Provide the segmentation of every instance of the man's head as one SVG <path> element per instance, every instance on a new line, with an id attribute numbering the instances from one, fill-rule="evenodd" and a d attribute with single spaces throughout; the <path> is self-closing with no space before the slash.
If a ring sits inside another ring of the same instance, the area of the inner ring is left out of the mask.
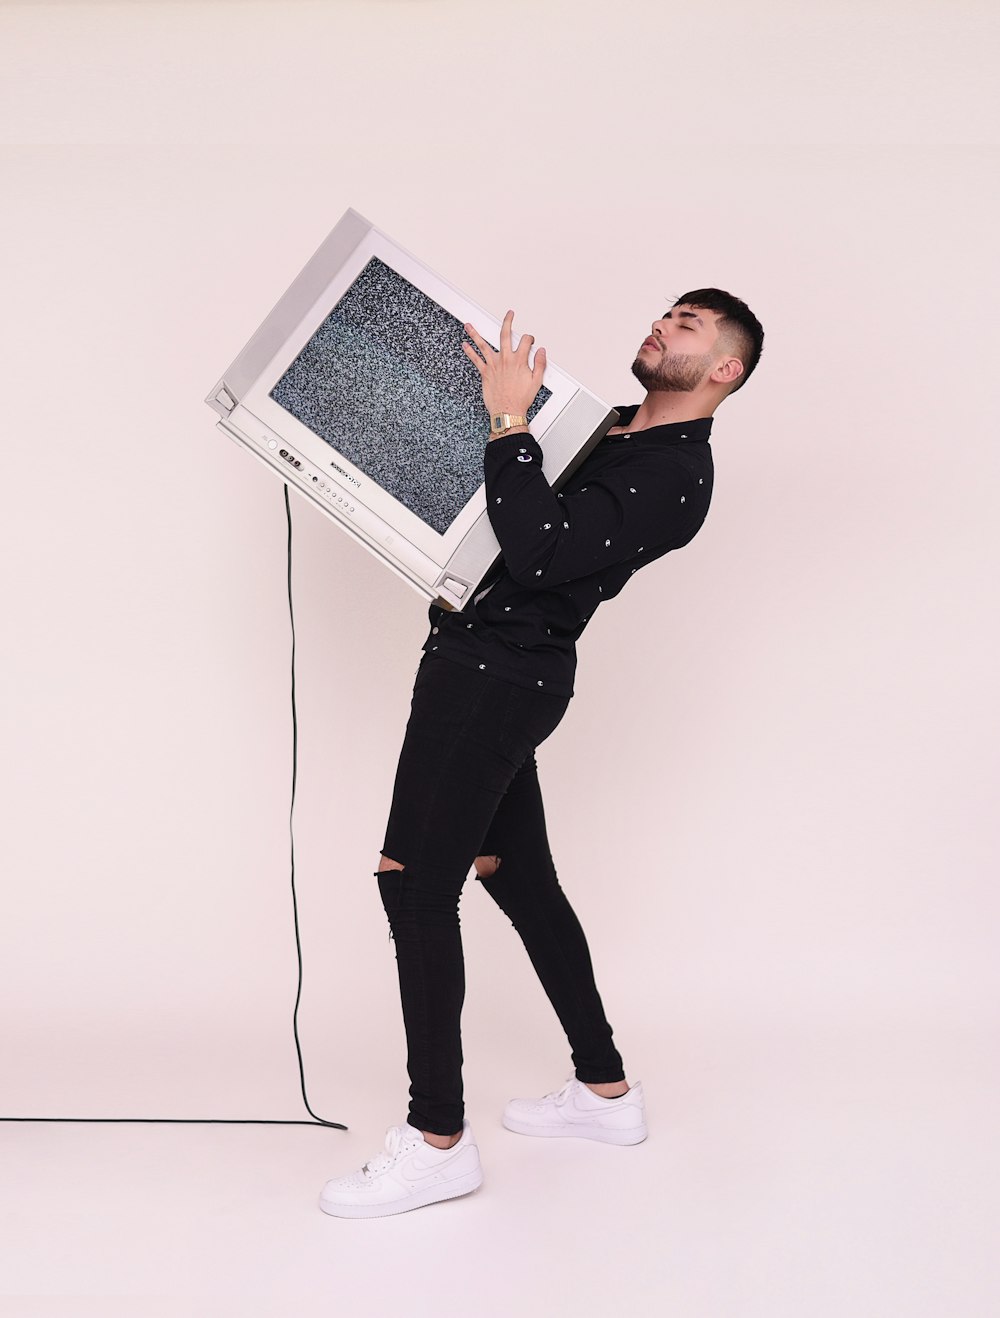
<path id="1" fill-rule="evenodd" d="M 693 395 L 694 410 L 700 415 L 711 415 L 719 403 L 743 386 L 757 364 L 763 348 L 763 327 L 745 303 L 722 290 L 712 288 L 690 291 L 676 300 L 670 310 L 652 324 L 652 333 L 639 350 L 631 372 L 649 393 L 681 392 Z"/>

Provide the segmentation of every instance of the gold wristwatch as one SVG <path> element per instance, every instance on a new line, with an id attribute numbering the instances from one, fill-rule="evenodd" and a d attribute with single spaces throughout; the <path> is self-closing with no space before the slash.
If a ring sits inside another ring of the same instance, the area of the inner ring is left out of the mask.
<path id="1" fill-rule="evenodd" d="M 528 422 L 526 417 L 519 415 L 514 415 L 506 413 L 491 415 L 491 438 L 495 438 L 509 429 L 518 426 L 526 426 Z"/>

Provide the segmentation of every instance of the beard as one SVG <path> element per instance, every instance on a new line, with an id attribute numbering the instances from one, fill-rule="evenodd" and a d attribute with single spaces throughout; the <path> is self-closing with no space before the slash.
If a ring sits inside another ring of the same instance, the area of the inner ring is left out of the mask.
<path id="1" fill-rule="evenodd" d="M 632 364 L 631 371 L 642 387 L 649 392 L 693 392 L 713 367 L 715 359 L 709 354 L 688 355 L 670 352 L 664 348 L 658 354 L 648 351 L 640 351 Z"/>

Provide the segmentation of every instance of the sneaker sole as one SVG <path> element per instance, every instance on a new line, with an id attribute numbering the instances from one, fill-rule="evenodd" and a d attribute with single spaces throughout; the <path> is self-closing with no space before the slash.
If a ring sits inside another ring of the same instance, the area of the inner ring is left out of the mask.
<path id="1" fill-rule="evenodd" d="M 330 1202 L 320 1197 L 319 1206 L 326 1213 L 340 1217 L 361 1218 L 379 1217 L 396 1214 L 473 1192 L 483 1183 L 482 1167 L 450 1182 L 433 1186 L 413 1194 L 404 1200 L 384 1204 L 364 1203 L 355 1204 Z"/>
<path id="2" fill-rule="evenodd" d="M 522 1122 L 505 1114 L 502 1118 L 502 1124 L 507 1129 L 519 1134 L 548 1137 L 565 1137 L 589 1139 L 621 1146 L 635 1145 L 644 1141 L 648 1133 L 645 1125 L 629 1129 L 618 1130 L 603 1128 L 583 1128 L 562 1126 L 540 1126 Z"/>

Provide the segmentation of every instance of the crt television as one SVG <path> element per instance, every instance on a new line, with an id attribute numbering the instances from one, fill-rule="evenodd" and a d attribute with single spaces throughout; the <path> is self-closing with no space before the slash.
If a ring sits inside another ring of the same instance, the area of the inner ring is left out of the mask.
<path id="1" fill-rule="evenodd" d="M 482 453 L 490 433 L 479 371 L 462 350 L 467 321 L 496 349 L 502 322 L 419 261 L 353 209 L 348 209 L 204 400 L 218 414 L 217 429 L 249 451 L 429 601 L 460 611 L 502 563 L 502 553 L 487 516 Z M 527 415 L 533 434 L 544 449 L 544 475 L 557 492 L 618 419 L 618 413 L 548 359 L 543 384 Z"/>

